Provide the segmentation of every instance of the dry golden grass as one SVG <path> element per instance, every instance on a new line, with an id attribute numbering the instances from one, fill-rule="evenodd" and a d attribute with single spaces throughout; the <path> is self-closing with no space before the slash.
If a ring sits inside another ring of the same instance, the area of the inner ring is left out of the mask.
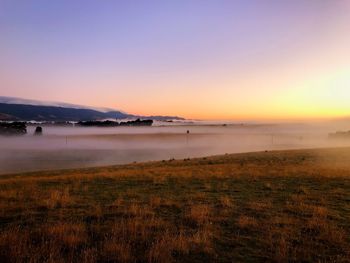
<path id="1" fill-rule="evenodd" d="M 241 215 L 238 219 L 238 226 L 243 229 L 250 229 L 258 227 L 258 223 L 256 219 L 254 217 L 243 215 Z"/>
<path id="2" fill-rule="evenodd" d="M 56 239 L 58 243 L 59 243 L 66 247 L 71 248 L 75 248 L 86 243 L 87 239 L 87 235 L 85 227 L 85 225 L 81 223 L 75 224 L 77 223 L 67 223 L 63 222 L 65 223 L 59 223 L 52 225 L 46 225 L 42 227 L 47 237 L 52 240 L 52 239 Z"/>
<path id="3" fill-rule="evenodd" d="M 210 214 L 211 210 L 210 206 L 203 204 L 200 204 L 196 205 L 191 205 L 188 212 L 187 217 L 191 222 L 195 224 L 200 226 L 201 225 L 208 223 L 210 219 Z"/>
<path id="4" fill-rule="evenodd" d="M 45 201 L 45 205 L 48 207 L 46 208 L 52 209 L 56 208 L 65 207 L 73 203 L 73 201 L 69 193 L 69 188 L 66 188 L 62 190 L 51 190 L 46 200 Z"/>
<path id="5" fill-rule="evenodd" d="M 225 209 L 226 208 L 233 208 L 234 206 L 234 204 L 231 198 L 227 196 L 221 196 L 219 197 L 220 205 L 221 207 Z"/>
<path id="6" fill-rule="evenodd" d="M 162 203 L 162 199 L 160 197 L 156 196 L 152 196 L 150 200 L 150 204 L 152 208 L 156 208 L 160 207 Z"/>
<path id="7" fill-rule="evenodd" d="M 133 261 L 133 259 L 131 245 L 123 241 L 114 240 L 106 239 L 103 245 L 102 252 L 104 260 L 111 262 L 129 262 Z"/>
<path id="8" fill-rule="evenodd" d="M 260 212 L 268 210 L 272 208 L 272 205 L 270 201 L 268 200 L 266 201 L 254 201 L 249 203 L 249 207 L 254 210 L 258 212 Z"/>
<path id="9" fill-rule="evenodd" d="M 350 149 L 330 149 L 258 153 L 219 156 L 181 161 L 176 160 L 110 167 L 34 173 L 19 175 L 5 175 L 0 177 L 0 262 L 189 262 L 240 262 L 244 261 L 257 262 L 350 262 Z"/>

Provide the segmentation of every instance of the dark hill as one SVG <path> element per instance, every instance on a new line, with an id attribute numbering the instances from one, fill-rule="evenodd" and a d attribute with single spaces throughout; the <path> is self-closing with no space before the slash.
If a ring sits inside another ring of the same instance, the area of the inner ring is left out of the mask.
<path id="1" fill-rule="evenodd" d="M 117 118 L 121 119 L 130 117 L 132 116 L 118 111 L 108 112 L 106 113 L 95 110 L 89 109 L 81 109 L 52 106 L 27 105 L 23 104 L 14 104 L 0 103 L 0 115 L 5 116 L 7 120 L 23 120 L 30 121 L 28 120 L 43 121 L 75 121 L 94 120 L 98 120 L 108 118 Z"/>

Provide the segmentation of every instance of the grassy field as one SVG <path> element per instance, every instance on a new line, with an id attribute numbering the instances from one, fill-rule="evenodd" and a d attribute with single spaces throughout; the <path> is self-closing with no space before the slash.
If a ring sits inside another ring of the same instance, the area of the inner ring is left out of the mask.
<path id="1" fill-rule="evenodd" d="M 174 160 L 108 167 L 6 175 L 0 176 L 0 262 L 209 262 L 297 262 L 350 262 L 350 148 L 286 151 L 227 155 L 196 159 Z"/>

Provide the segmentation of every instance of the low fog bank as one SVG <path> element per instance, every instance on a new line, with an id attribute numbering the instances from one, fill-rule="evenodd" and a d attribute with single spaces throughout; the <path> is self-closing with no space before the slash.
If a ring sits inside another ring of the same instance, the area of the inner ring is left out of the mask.
<path id="1" fill-rule="evenodd" d="M 43 136 L 33 136 L 35 127 L 28 127 L 28 134 L 20 137 L 0 137 L 0 173 L 23 172 L 50 169 L 75 168 L 128 163 L 163 159 L 198 157 L 218 154 L 248 152 L 254 151 L 292 149 L 350 146 L 350 140 L 334 140 L 328 138 L 328 134 L 337 130 L 344 130 L 346 124 L 336 126 L 332 123 L 311 123 L 309 124 L 283 124 L 215 125 L 163 126 L 153 127 L 127 127 L 99 128 L 65 127 L 45 126 Z"/>

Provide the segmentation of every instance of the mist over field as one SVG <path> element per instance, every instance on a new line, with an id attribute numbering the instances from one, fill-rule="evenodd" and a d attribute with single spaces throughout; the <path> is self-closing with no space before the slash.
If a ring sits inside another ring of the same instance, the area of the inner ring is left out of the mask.
<path id="1" fill-rule="evenodd" d="M 88 167 L 107 165 L 122 164 L 155 160 L 163 160 L 198 157 L 220 154 L 270 150 L 349 146 L 350 141 L 329 139 L 328 134 L 337 130 L 346 129 L 346 125 L 330 123 L 310 123 L 306 124 L 235 124 L 228 125 L 206 124 L 169 126 L 133 127 L 95 128 L 44 126 L 43 136 L 33 136 L 35 126 L 29 126 L 27 135 L 21 136 L 0 137 L 0 173 L 24 172 L 51 169 L 58 169 Z"/>

